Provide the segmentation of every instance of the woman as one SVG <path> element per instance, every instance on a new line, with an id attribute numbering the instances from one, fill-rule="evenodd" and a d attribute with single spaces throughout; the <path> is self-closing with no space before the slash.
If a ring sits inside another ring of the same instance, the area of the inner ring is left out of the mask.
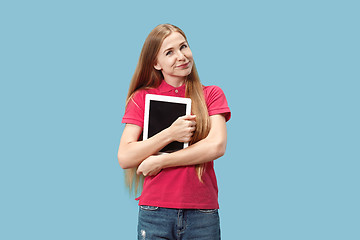
<path id="1" fill-rule="evenodd" d="M 223 91 L 217 86 L 203 86 L 200 81 L 196 70 L 192 54 L 185 35 L 182 30 L 175 26 L 168 24 L 162 24 L 153 29 L 146 39 L 141 52 L 138 64 L 130 84 L 126 105 L 126 110 L 122 122 L 126 124 L 121 139 L 118 154 L 119 165 L 126 170 L 126 179 L 128 186 L 136 191 L 142 183 L 140 175 L 145 177 L 139 203 L 138 239 L 220 239 L 220 228 L 218 210 L 218 189 L 213 164 L 213 160 L 217 159 L 225 153 L 227 137 L 226 130 L 226 123 L 230 118 L 230 111 Z M 192 98 L 192 115 L 184 116 L 177 119 L 171 126 L 152 137 L 143 141 L 139 141 L 143 129 L 145 98 L 145 94 L 154 94 Z M 169 154 L 154 155 L 172 141 L 190 142 L 189 147 Z"/>

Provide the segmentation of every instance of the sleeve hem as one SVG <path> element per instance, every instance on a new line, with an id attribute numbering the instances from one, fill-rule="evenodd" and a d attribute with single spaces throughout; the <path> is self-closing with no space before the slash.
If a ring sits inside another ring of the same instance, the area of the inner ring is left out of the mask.
<path id="1" fill-rule="evenodd" d="M 133 119 L 127 118 L 123 118 L 122 123 L 129 124 L 134 124 L 142 128 L 143 128 L 143 123 L 140 121 Z"/>
<path id="2" fill-rule="evenodd" d="M 229 108 L 220 108 L 222 109 L 217 109 L 210 111 L 209 112 L 209 116 L 215 115 L 218 114 L 225 114 L 225 118 L 226 122 L 230 120 L 231 116 L 231 112 Z"/>

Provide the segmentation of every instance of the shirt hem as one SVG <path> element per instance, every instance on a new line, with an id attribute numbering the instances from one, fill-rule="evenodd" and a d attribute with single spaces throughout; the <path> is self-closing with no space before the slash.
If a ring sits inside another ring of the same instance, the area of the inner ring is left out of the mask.
<path id="1" fill-rule="evenodd" d="M 160 207 L 164 208 L 183 209 L 219 209 L 219 204 L 202 204 L 186 203 L 176 204 L 172 203 L 168 203 L 150 202 L 140 201 L 138 205 L 140 206 L 142 205 Z"/>

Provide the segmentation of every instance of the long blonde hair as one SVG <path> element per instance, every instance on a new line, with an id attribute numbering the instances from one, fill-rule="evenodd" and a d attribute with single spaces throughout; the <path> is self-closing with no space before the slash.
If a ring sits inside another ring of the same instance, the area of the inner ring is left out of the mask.
<path id="1" fill-rule="evenodd" d="M 173 32 L 178 32 L 188 41 L 183 31 L 179 28 L 170 24 L 161 24 L 153 29 L 145 40 L 135 71 L 130 84 L 126 101 L 126 105 L 137 90 L 144 89 L 154 88 L 158 87 L 163 79 L 163 75 L 161 71 L 155 69 L 154 67 L 158 53 L 165 38 Z M 190 144 L 193 144 L 203 139 L 208 135 L 210 127 L 210 121 L 203 92 L 203 87 L 201 83 L 194 63 L 191 73 L 187 76 L 185 97 L 191 98 L 192 102 L 192 114 L 196 115 L 196 129 L 192 137 Z M 136 196 L 142 186 L 143 180 L 143 176 L 139 176 L 135 173 L 137 168 L 125 169 L 125 181 L 131 192 L 134 191 Z M 205 168 L 205 164 L 199 164 L 195 167 L 198 178 L 202 183 L 202 175 Z"/>

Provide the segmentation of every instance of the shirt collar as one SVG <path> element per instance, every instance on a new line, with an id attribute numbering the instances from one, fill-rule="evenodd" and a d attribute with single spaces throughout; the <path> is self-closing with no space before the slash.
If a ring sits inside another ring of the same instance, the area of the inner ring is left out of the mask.
<path id="1" fill-rule="evenodd" d="M 162 92 L 169 92 L 177 90 L 178 91 L 185 92 L 185 88 L 186 84 L 185 83 L 179 87 L 174 87 L 170 85 L 164 80 L 163 79 L 159 87 L 158 88 L 159 91 Z"/>

